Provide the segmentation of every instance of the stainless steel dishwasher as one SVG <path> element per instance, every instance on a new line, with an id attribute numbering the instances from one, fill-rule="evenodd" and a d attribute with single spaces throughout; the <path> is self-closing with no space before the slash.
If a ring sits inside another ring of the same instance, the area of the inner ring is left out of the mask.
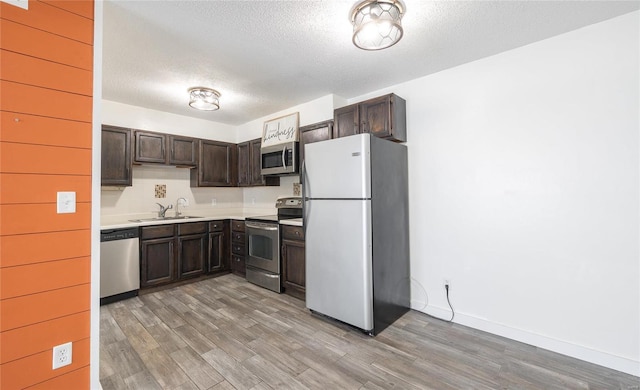
<path id="1" fill-rule="evenodd" d="M 100 259 L 100 305 L 132 297 L 137 296 L 140 285 L 139 237 L 138 228 L 128 228 L 124 229 L 101 230 Z"/>

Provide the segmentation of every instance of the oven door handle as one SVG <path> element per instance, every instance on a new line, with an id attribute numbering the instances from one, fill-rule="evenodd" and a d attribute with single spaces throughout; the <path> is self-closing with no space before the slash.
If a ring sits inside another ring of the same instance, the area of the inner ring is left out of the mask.
<path id="1" fill-rule="evenodd" d="M 251 228 L 260 230 L 275 231 L 279 230 L 279 227 L 277 226 L 266 226 L 262 225 L 254 224 L 250 222 L 246 222 L 245 225 L 246 228 Z"/>

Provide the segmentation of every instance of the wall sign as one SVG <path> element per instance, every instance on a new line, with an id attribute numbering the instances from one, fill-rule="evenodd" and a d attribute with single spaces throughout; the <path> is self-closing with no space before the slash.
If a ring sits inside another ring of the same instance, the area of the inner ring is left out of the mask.
<path id="1" fill-rule="evenodd" d="M 267 121 L 264 123 L 262 140 L 261 146 L 263 147 L 285 143 L 296 141 L 299 141 L 299 113 L 297 112 L 292 114 L 284 116 Z"/>

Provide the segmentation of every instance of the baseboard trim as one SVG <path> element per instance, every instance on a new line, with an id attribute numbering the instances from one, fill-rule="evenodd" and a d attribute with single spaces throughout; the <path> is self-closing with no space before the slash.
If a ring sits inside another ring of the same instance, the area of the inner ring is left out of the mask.
<path id="1" fill-rule="evenodd" d="M 632 375 L 640 377 L 640 362 L 583 346 L 541 335 L 494 322 L 467 314 L 456 312 L 453 322 L 462 325 L 545 349 Z M 447 321 L 451 316 L 451 311 L 447 308 L 438 307 L 415 300 L 411 300 L 412 309 Z"/>

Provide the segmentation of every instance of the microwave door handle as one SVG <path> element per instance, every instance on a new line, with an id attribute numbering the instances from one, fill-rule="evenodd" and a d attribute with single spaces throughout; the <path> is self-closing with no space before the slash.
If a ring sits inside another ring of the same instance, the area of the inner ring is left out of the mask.
<path id="1" fill-rule="evenodd" d="M 282 154 L 282 164 L 283 168 L 286 168 L 286 161 L 285 156 L 287 148 L 286 145 L 283 147 Z"/>

